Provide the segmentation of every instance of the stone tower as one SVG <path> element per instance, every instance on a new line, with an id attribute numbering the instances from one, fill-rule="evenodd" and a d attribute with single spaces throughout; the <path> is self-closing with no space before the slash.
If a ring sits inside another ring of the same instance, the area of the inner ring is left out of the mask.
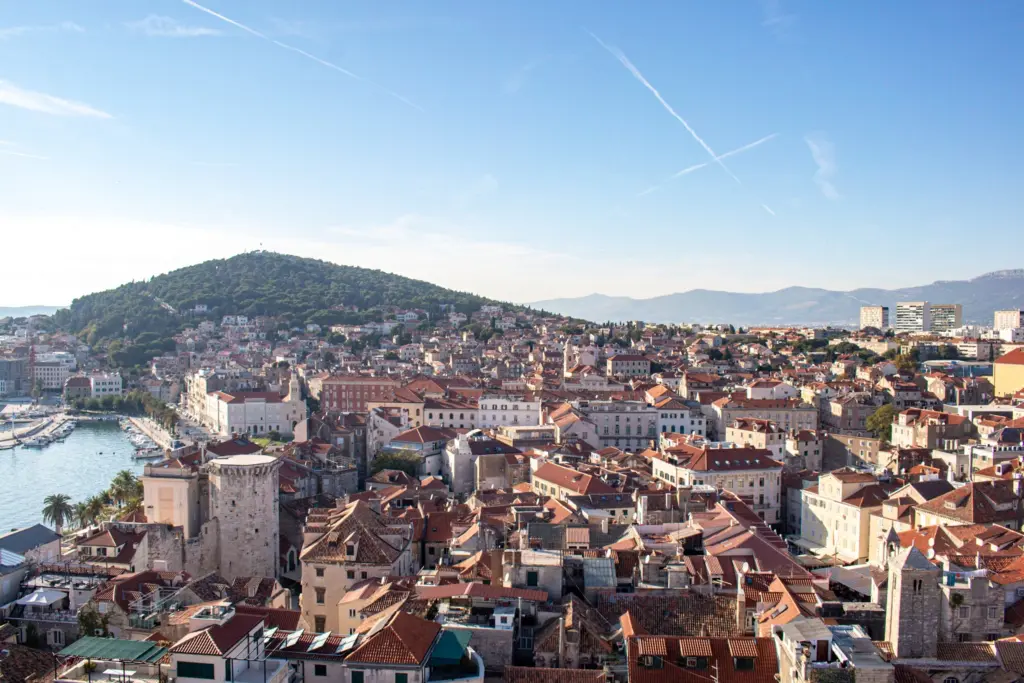
<path id="1" fill-rule="evenodd" d="M 888 578 L 885 638 L 891 645 L 895 656 L 899 658 L 932 658 L 936 657 L 942 596 L 940 585 L 940 569 L 934 565 L 915 547 L 898 551 L 888 562 Z"/>
<path id="2" fill-rule="evenodd" d="M 211 521 L 215 521 L 218 534 L 218 572 L 229 580 L 242 576 L 277 577 L 279 564 L 279 538 L 278 471 L 281 461 L 270 455 L 250 454 L 217 458 L 209 462 L 209 513 Z"/>

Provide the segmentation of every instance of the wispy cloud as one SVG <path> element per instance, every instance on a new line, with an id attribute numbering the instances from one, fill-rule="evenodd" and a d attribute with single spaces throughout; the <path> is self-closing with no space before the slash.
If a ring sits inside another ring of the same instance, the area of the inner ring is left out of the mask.
<path id="1" fill-rule="evenodd" d="M 825 197 L 831 200 L 840 199 L 840 194 L 833 183 L 833 179 L 839 170 L 836 163 L 834 146 L 823 133 L 814 133 L 805 137 L 805 141 L 809 148 L 813 159 L 817 166 L 817 170 L 814 175 L 814 180 Z"/>
<path id="2" fill-rule="evenodd" d="M 654 192 L 658 190 L 670 181 L 703 168 L 714 162 L 704 162 L 698 164 L 692 165 L 677 172 L 660 183 L 642 191 L 636 196 L 643 196 Z M 744 152 L 754 148 L 777 137 L 778 133 L 773 133 L 746 145 L 719 155 L 715 160 L 721 160 Z"/>
<path id="3" fill-rule="evenodd" d="M 462 209 L 466 208 L 476 200 L 483 197 L 493 194 L 498 189 L 499 185 L 498 181 L 491 173 L 485 173 L 477 178 L 454 197 L 453 204 L 458 208 Z"/>
<path id="4" fill-rule="evenodd" d="M 768 205 L 764 204 L 761 204 L 762 208 L 768 213 L 772 216 L 776 216 L 776 214 Z"/>
<path id="5" fill-rule="evenodd" d="M 180 38 L 201 37 L 211 37 L 224 35 L 221 30 L 207 27 L 185 25 L 170 17 L 158 15 L 150 15 L 140 21 L 126 22 L 126 27 L 133 31 L 141 33 L 148 36 Z"/>
<path id="6" fill-rule="evenodd" d="M 596 35 L 588 31 L 592 38 L 607 51 L 619 60 L 632 74 L 638 80 L 653 94 L 660 103 L 675 119 L 681 123 L 690 134 L 710 156 L 713 162 L 717 163 L 724 171 L 738 183 L 742 185 L 742 181 L 723 163 L 721 156 L 717 155 L 710 147 L 696 132 L 684 118 L 676 112 L 674 108 L 665 100 L 657 89 L 650 83 L 621 50 L 606 44 Z"/>
<path id="7" fill-rule="evenodd" d="M 762 26 L 769 29 L 776 37 L 781 39 L 789 37 L 791 31 L 797 20 L 798 15 L 794 13 L 786 11 L 782 4 L 782 0 L 761 0 L 762 18 Z"/>
<path id="8" fill-rule="evenodd" d="M 0 155 L 5 155 L 40 160 L 48 160 L 50 157 L 29 153 L 6 149 L 0 149 Z"/>
<path id="9" fill-rule="evenodd" d="M 368 84 L 397 99 L 407 105 L 421 112 L 425 111 L 421 107 L 405 97 L 369 79 L 354 73 L 342 67 L 314 55 L 301 49 L 272 38 L 254 29 L 191 0 L 181 0 L 186 4 L 196 9 L 206 13 L 237 28 L 286 50 L 292 51 L 326 67 L 339 72 L 351 78 Z"/>
<path id="10" fill-rule="evenodd" d="M 77 116 L 110 119 L 113 115 L 85 104 L 57 97 L 47 94 L 23 89 L 12 83 L 0 80 L 0 104 L 5 104 L 28 110 L 60 116 Z"/>
<path id="11" fill-rule="evenodd" d="M 10 148 L 19 146 L 12 141 L 0 140 L 0 155 L 12 156 L 40 160 L 47 160 L 48 157 L 31 153 L 16 150 Z"/>
<path id="12" fill-rule="evenodd" d="M 529 76 L 532 72 L 544 63 L 545 59 L 536 59 L 524 65 L 516 70 L 504 83 L 502 87 L 503 93 L 509 95 L 514 94 L 521 90 L 526 83 Z"/>
<path id="13" fill-rule="evenodd" d="M 32 33 L 46 33 L 65 32 L 84 33 L 86 29 L 75 23 L 70 21 L 66 21 L 57 24 L 47 25 L 31 25 L 0 28 L 0 40 L 12 38 Z"/>

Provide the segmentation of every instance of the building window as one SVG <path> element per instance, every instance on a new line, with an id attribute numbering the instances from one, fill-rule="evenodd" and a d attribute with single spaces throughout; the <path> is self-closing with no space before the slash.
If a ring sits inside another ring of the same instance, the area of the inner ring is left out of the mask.
<path id="1" fill-rule="evenodd" d="M 395 683 L 408 683 L 408 673 L 395 673 Z"/>
<path id="2" fill-rule="evenodd" d="M 348 579 L 355 579 L 355 571 L 353 570 L 347 570 L 346 575 Z"/>
<path id="3" fill-rule="evenodd" d="M 539 584 L 539 576 L 537 571 L 527 571 L 527 587 L 537 587 Z"/>
<path id="4" fill-rule="evenodd" d="M 314 664 L 314 676 L 319 677 L 327 677 L 327 666 L 324 664 Z"/>
<path id="5" fill-rule="evenodd" d="M 364 671 L 353 670 L 351 673 L 351 683 L 364 683 Z"/>
<path id="6" fill-rule="evenodd" d="M 319 587 L 315 589 L 316 599 L 316 604 L 325 604 L 325 588 Z"/>
<path id="7" fill-rule="evenodd" d="M 206 663 L 183 661 L 179 660 L 177 663 L 177 678 L 193 678 L 207 680 L 216 680 L 215 665 Z"/>
<path id="8" fill-rule="evenodd" d="M 349 609 L 349 617 L 351 618 L 355 618 L 356 616 L 356 610 L 354 609 Z"/>
<path id="9" fill-rule="evenodd" d="M 315 569 L 315 573 L 317 577 L 323 577 L 324 575 L 324 571 L 325 571 L 323 567 L 318 567 Z"/>
<path id="10" fill-rule="evenodd" d="M 315 629 L 317 633 L 323 633 L 326 629 L 326 616 L 322 615 L 317 615 L 314 617 L 315 623 Z"/>
<path id="11" fill-rule="evenodd" d="M 970 606 L 963 606 L 959 608 L 959 617 L 962 619 L 966 619 L 970 618 Z"/>

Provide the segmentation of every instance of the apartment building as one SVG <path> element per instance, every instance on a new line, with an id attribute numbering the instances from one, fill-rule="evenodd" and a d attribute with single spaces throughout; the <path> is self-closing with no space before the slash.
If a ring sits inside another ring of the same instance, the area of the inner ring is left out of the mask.
<path id="1" fill-rule="evenodd" d="M 652 460 L 652 471 L 654 478 L 679 486 L 709 486 L 730 491 L 744 499 L 768 525 L 781 523 L 781 479 L 783 463 L 773 458 L 769 450 L 751 447 L 738 447 L 733 443 L 711 442 L 694 437 L 686 442 L 665 450 Z"/>
<path id="2" fill-rule="evenodd" d="M 645 449 L 658 435 L 659 410 L 640 401 L 577 401 L 577 408 L 582 415 L 596 426 L 598 444 L 591 444 L 602 448 L 612 446 L 625 450 Z"/>
<path id="3" fill-rule="evenodd" d="M 894 330 L 898 333 L 905 332 L 925 332 L 931 330 L 931 312 L 930 303 L 925 301 L 917 302 L 899 302 L 896 306 Z"/>
<path id="4" fill-rule="evenodd" d="M 818 429 L 819 411 L 815 406 L 803 402 L 799 399 L 753 399 L 729 397 L 724 397 L 711 403 L 710 410 L 709 430 L 715 438 L 721 438 L 725 436 L 726 427 L 738 418 L 753 418 L 773 421 L 784 431 L 797 430 L 814 430 Z"/>
<path id="5" fill-rule="evenodd" d="M 994 329 L 997 331 L 1012 330 L 1024 327 L 1024 310 L 1005 310 L 994 312 Z"/>
<path id="6" fill-rule="evenodd" d="M 931 307 L 931 325 L 930 330 L 937 333 L 944 333 L 962 327 L 963 323 L 963 310 L 961 304 L 933 304 Z"/>
<path id="7" fill-rule="evenodd" d="M 997 358 L 993 365 L 993 380 L 995 396 L 1002 398 L 1011 397 L 1024 389 L 1024 348 L 1018 348 Z"/>
<path id="8" fill-rule="evenodd" d="M 726 429 L 726 441 L 770 451 L 773 458 L 782 461 L 786 443 L 786 433 L 777 424 L 770 421 L 754 418 L 737 418 Z"/>
<path id="9" fill-rule="evenodd" d="M 513 395 L 485 394 L 480 397 L 478 404 L 478 419 L 477 426 L 481 428 L 495 428 L 503 426 L 533 426 L 540 425 L 542 420 L 541 407 L 541 401 Z"/>
<path id="10" fill-rule="evenodd" d="M 873 328 L 883 331 L 889 327 L 889 308 L 886 306 L 863 306 L 860 310 L 860 329 Z"/>
<path id="11" fill-rule="evenodd" d="M 322 408 L 329 412 L 364 412 L 368 410 L 368 403 L 381 401 L 401 385 L 397 380 L 386 377 L 380 377 L 356 375 L 339 375 L 323 379 L 320 398 Z"/>
<path id="12" fill-rule="evenodd" d="M 52 362 L 36 362 L 34 366 L 34 379 L 37 386 L 46 391 L 58 390 L 62 390 L 66 381 L 70 377 L 71 367 L 65 364 L 54 361 Z"/>
<path id="13" fill-rule="evenodd" d="M 888 491 L 879 484 L 874 476 L 847 468 L 843 468 L 820 476 L 818 486 L 799 490 L 801 515 L 799 535 L 790 536 L 787 540 L 796 547 L 822 555 L 834 555 L 845 563 L 859 562 L 868 558 L 870 551 L 870 524 L 871 514 L 880 510 L 882 503 L 888 496 Z"/>
<path id="14" fill-rule="evenodd" d="M 650 375 L 650 360 L 644 356 L 640 355 L 617 355 L 607 358 L 606 373 L 609 377 L 646 377 Z"/>
<path id="15" fill-rule="evenodd" d="M 367 579 L 391 576 L 408 576 L 418 570 L 412 551 L 413 526 L 409 522 L 381 516 L 362 501 L 356 501 L 343 508 L 310 510 L 303 531 L 304 542 L 300 557 L 302 566 L 300 608 L 307 623 L 313 626 L 316 632 L 337 631 L 339 627 L 338 604 L 352 586 Z"/>
<path id="16" fill-rule="evenodd" d="M 110 395 L 121 395 L 123 390 L 122 385 L 122 376 L 118 373 L 99 373 L 90 375 L 90 385 L 92 398 L 99 398 Z"/>
<path id="17" fill-rule="evenodd" d="M 908 448 L 951 449 L 956 448 L 960 441 L 966 438 L 974 428 L 972 424 L 965 416 L 935 411 L 913 408 L 902 411 L 895 417 L 892 428 L 892 445 L 898 448 Z"/>

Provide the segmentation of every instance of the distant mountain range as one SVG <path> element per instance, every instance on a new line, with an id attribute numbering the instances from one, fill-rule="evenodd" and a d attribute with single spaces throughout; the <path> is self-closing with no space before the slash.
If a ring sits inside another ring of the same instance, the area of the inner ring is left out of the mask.
<path id="1" fill-rule="evenodd" d="M 16 318 L 23 317 L 27 317 L 37 315 L 51 315 L 62 307 L 56 306 L 23 306 L 21 307 L 0 307 L 0 318 L 12 317 Z"/>
<path id="2" fill-rule="evenodd" d="M 894 319 L 896 303 L 900 301 L 928 301 L 932 303 L 959 303 L 963 305 L 965 321 L 992 325 L 994 310 L 1024 309 L 1024 268 L 993 272 L 965 281 L 939 281 L 926 285 L 893 290 L 866 288 L 844 292 L 802 287 L 791 287 L 768 293 L 736 293 L 700 289 L 643 299 L 592 294 L 584 297 L 555 299 L 530 303 L 529 306 L 593 321 L 614 321 L 637 320 L 661 323 L 691 322 L 708 323 L 729 323 L 737 325 L 782 325 L 786 324 L 817 325 L 856 325 L 859 321 L 859 308 L 864 305 L 886 305 L 890 307 L 890 318 Z"/>

